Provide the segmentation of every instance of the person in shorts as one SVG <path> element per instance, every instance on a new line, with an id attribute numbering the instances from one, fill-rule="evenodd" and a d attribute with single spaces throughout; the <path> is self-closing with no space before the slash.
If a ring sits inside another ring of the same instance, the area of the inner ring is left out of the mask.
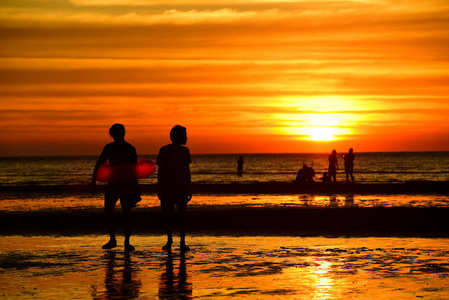
<path id="1" fill-rule="evenodd" d="M 104 202 L 106 221 L 110 237 L 110 241 L 101 247 L 104 249 L 111 249 L 117 246 L 115 231 L 115 223 L 113 211 L 118 200 L 120 201 L 124 217 L 124 227 L 125 239 L 124 243 L 125 251 L 133 251 L 136 249 L 130 244 L 131 228 L 131 210 L 141 199 L 137 180 L 132 181 L 112 182 L 108 182 L 106 188 Z M 97 171 L 100 166 L 109 159 L 111 167 L 120 165 L 137 164 L 137 155 L 135 147 L 125 141 L 125 127 L 121 124 L 114 124 L 109 130 L 110 135 L 115 141 L 106 145 L 97 161 L 93 172 L 91 185 L 93 192 L 95 191 Z"/>
<path id="2" fill-rule="evenodd" d="M 156 163 L 158 166 L 158 197 L 161 203 L 161 209 L 164 219 L 167 236 L 167 243 L 163 246 L 163 250 L 170 251 L 173 243 L 172 233 L 175 221 L 179 224 L 180 240 L 180 249 L 182 253 L 190 250 L 185 241 L 186 230 L 185 225 L 185 214 L 188 202 L 192 199 L 191 184 L 191 177 L 190 168 L 191 158 L 189 149 L 184 146 L 187 142 L 187 135 L 186 128 L 177 124 L 171 129 L 170 136 L 172 143 L 162 147 L 159 152 Z M 175 205 L 177 209 L 177 218 L 175 219 Z"/>

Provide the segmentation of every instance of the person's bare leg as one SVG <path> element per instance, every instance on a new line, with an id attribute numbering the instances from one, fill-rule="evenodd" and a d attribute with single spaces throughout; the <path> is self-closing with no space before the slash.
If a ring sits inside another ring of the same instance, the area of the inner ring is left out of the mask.
<path id="1" fill-rule="evenodd" d="M 113 209 L 107 208 L 105 209 L 106 219 L 106 223 L 108 228 L 110 239 L 106 244 L 102 246 L 102 249 L 111 249 L 116 247 L 117 245 L 115 233 L 114 217 L 113 213 Z"/>
<path id="2" fill-rule="evenodd" d="M 135 247 L 130 244 L 131 228 L 131 209 L 129 208 L 125 208 L 123 209 L 124 219 L 124 232 L 125 236 L 124 247 L 126 252 L 133 251 L 135 250 Z"/>
<path id="3" fill-rule="evenodd" d="M 167 237 L 167 243 L 163 246 L 162 250 L 167 251 L 171 251 L 171 247 L 173 243 L 173 237 L 172 239 L 173 229 L 173 223 L 174 219 L 173 217 L 174 211 L 174 207 L 170 206 L 173 204 L 165 203 L 163 205 L 161 201 L 161 203 L 163 216 L 164 218 Z"/>
<path id="4" fill-rule="evenodd" d="M 180 251 L 183 253 L 189 251 L 190 251 L 190 247 L 187 246 L 185 241 L 186 233 L 185 214 L 185 213 L 187 206 L 187 202 L 177 206 L 178 210 L 179 227 L 180 235 Z"/>

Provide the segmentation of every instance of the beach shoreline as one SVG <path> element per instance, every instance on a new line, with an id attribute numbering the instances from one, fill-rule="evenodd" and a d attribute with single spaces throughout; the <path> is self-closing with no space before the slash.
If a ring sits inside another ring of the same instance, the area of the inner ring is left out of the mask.
<path id="1" fill-rule="evenodd" d="M 331 193 L 346 194 L 445 194 L 449 195 L 449 182 L 445 181 L 410 181 L 408 182 L 363 182 L 354 184 L 343 182 L 324 184 L 320 182 L 301 184 L 296 184 L 292 182 L 268 182 L 234 183 L 192 183 L 192 190 L 193 194 L 327 194 Z M 77 194 L 89 194 L 91 190 L 91 186 L 87 184 L 85 185 L 8 185 L 0 186 L 1 194 L 16 193 L 35 193 L 56 194 L 60 193 Z M 157 184 L 140 184 L 139 187 L 142 193 L 151 194 L 157 194 Z M 96 189 L 98 193 L 104 192 L 105 184 L 99 184 Z"/>

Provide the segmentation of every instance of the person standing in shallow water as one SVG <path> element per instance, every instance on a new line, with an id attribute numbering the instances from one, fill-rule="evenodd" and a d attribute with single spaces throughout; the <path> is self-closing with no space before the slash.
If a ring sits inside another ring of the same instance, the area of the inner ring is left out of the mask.
<path id="1" fill-rule="evenodd" d="M 171 247 L 173 243 L 172 232 L 173 234 L 173 226 L 175 222 L 175 205 L 177 209 L 177 220 L 179 225 L 180 239 L 180 249 L 182 253 L 190 250 L 185 241 L 186 230 L 185 225 L 185 213 L 188 202 L 192 199 L 191 184 L 191 177 L 190 168 L 191 158 L 189 149 L 184 146 L 187 142 L 187 135 L 186 128 L 177 124 L 170 130 L 170 138 L 172 143 L 162 147 L 159 152 L 156 163 L 158 166 L 158 197 L 161 202 L 161 209 L 165 222 L 167 237 L 167 242 L 162 249 L 167 251 L 171 251 Z"/>
<path id="2" fill-rule="evenodd" d="M 336 175 L 338 168 L 338 162 L 337 155 L 337 151 L 334 149 L 331 154 L 330 153 L 328 158 L 329 164 L 328 169 L 329 177 L 335 181 L 336 183 Z"/>
<path id="3" fill-rule="evenodd" d="M 355 156 L 353 152 L 353 148 L 350 148 L 348 154 L 342 156 L 344 160 L 345 171 L 346 177 L 346 181 L 349 182 L 349 176 L 350 176 L 353 183 L 354 183 L 353 171 L 354 163 Z"/>
<path id="4" fill-rule="evenodd" d="M 141 199 L 137 181 L 133 181 L 113 182 L 108 182 L 106 188 L 104 204 L 105 205 L 106 221 L 108 227 L 110 238 L 109 242 L 102 246 L 103 249 L 111 249 L 116 247 L 117 243 L 115 233 L 115 224 L 113 211 L 119 198 L 121 204 L 124 216 L 124 220 L 125 242 L 124 240 L 125 251 L 133 251 L 136 249 L 130 244 L 131 228 L 131 210 Z M 130 144 L 125 141 L 125 127 L 121 124 L 114 124 L 109 130 L 110 135 L 115 141 L 106 145 L 97 161 L 93 172 L 91 185 L 93 194 L 95 192 L 97 172 L 99 167 L 108 160 L 111 166 L 116 166 L 120 165 L 133 164 L 137 164 L 137 156 L 136 149 Z"/>
<path id="5" fill-rule="evenodd" d="M 237 162 L 237 174 L 238 176 L 242 176 L 243 174 L 243 167 L 244 161 L 243 156 L 240 156 Z"/>

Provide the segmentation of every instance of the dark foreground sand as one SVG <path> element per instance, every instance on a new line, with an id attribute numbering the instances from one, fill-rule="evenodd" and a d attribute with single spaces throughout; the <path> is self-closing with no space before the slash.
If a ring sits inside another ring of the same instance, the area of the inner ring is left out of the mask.
<path id="1" fill-rule="evenodd" d="M 381 237 L 385 236 L 412 237 L 449 237 L 449 207 L 427 208 L 407 207 L 327 208 L 276 208 L 227 206 L 209 207 L 202 207 L 190 208 L 187 214 L 188 228 L 189 233 L 220 235 L 249 235 L 318 236 L 374 236 Z M 105 232 L 103 209 L 76 210 L 68 209 L 62 210 L 0 212 L 0 230 L 3 235 L 25 234 L 30 235 L 54 234 L 63 235 L 96 234 Z M 158 207 L 143 209 L 136 209 L 133 213 L 133 225 L 135 233 L 148 234 L 156 234 L 163 233 L 161 214 Z M 116 209 L 117 222 L 121 221 L 120 209 Z"/>

